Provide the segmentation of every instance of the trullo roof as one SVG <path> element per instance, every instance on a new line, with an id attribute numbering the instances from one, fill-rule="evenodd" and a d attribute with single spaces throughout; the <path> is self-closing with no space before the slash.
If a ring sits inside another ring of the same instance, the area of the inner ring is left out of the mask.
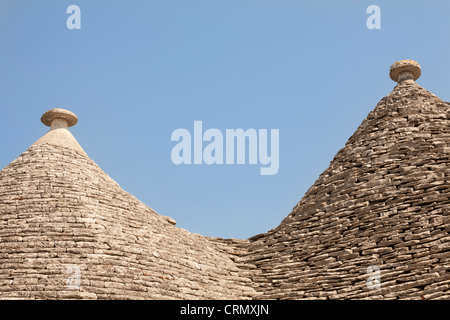
<path id="1" fill-rule="evenodd" d="M 399 82 L 392 92 L 380 101 L 334 158 L 328 167 L 279 226 L 268 232 L 254 237 L 246 261 L 256 265 L 258 272 L 253 279 L 259 298 L 288 299 L 358 299 L 367 298 L 400 299 L 450 299 L 450 105 L 414 82 L 420 75 L 420 66 L 412 60 L 403 60 L 392 65 L 390 74 L 393 80 Z"/>
<path id="2" fill-rule="evenodd" d="M 76 116 L 67 110 L 53 109 L 42 116 L 42 122 L 52 129 L 18 158 L 0 172 L 0 298 L 49 298 L 213 299 L 356 299 L 369 298 L 392 299 L 450 299 L 450 105 L 424 89 L 415 82 L 421 74 L 420 64 L 411 60 L 403 60 L 392 64 L 390 77 L 398 83 L 391 93 L 380 101 L 289 215 L 274 229 L 246 240 L 212 238 L 190 233 L 175 226 L 172 219 L 159 215 L 122 189 L 89 158 L 67 129 L 78 122 Z"/>
<path id="3" fill-rule="evenodd" d="M 52 109 L 42 116 L 42 122 L 52 129 L 0 172 L 0 298 L 63 299 L 69 298 L 120 299 L 247 299 L 254 293 L 249 280 L 240 270 L 234 260 L 240 244 L 245 241 L 231 241 L 226 247 L 221 239 L 209 239 L 200 235 L 190 233 L 173 225 L 175 220 L 157 214 L 151 209 L 126 192 L 90 159 L 67 128 L 76 123 L 76 116 L 68 110 Z"/>

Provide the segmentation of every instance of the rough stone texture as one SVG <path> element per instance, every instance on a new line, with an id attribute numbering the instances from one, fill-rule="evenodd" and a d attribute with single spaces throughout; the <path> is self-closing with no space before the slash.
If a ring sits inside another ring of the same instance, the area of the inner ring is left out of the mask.
<path id="1" fill-rule="evenodd" d="M 406 80 L 398 84 L 390 94 L 381 100 L 335 157 L 328 168 L 320 176 L 289 215 L 278 227 L 266 233 L 253 237 L 248 254 L 241 258 L 257 267 L 253 280 L 259 299 L 358 299 L 372 298 L 395 299 L 422 299 L 422 290 L 424 299 L 450 299 L 450 106 L 411 80 Z M 381 288 L 370 290 L 366 284 L 368 277 L 367 268 L 374 265 L 380 268 Z"/>
<path id="2" fill-rule="evenodd" d="M 67 128 L 57 128 L 49 131 L 32 145 L 47 144 L 55 146 L 60 146 L 65 148 L 69 148 L 87 156 L 87 155 L 83 149 L 79 144 L 75 138 Z M 54 123 L 58 121 L 54 121 Z"/>
<path id="3" fill-rule="evenodd" d="M 0 172 L 0 298 L 61 299 L 77 298 L 98 299 L 248 299 L 254 294 L 248 278 L 244 276 L 233 260 L 234 256 L 224 251 L 219 241 L 213 242 L 200 235 L 190 233 L 177 227 L 124 191 L 91 160 L 84 154 L 71 149 L 43 143 L 31 146 L 26 152 Z M 66 282 L 71 275 L 66 269 L 71 265 L 79 266 L 81 274 L 81 289 L 69 289 Z"/>
<path id="4" fill-rule="evenodd" d="M 246 240 L 212 238 L 190 233 L 175 226 L 175 221 L 169 217 L 161 216 L 123 190 L 87 156 L 67 129 L 59 128 L 51 131 L 0 172 L 0 298 L 51 299 L 252 299 L 450 299 L 450 105 L 421 87 L 412 80 L 403 80 L 376 106 L 293 210 L 276 228 Z M 379 289 L 369 289 L 366 282 L 371 275 L 366 270 L 374 265 L 380 269 L 381 285 Z M 67 286 L 70 266 L 77 266 L 81 273 L 81 286 L 78 290 Z"/>

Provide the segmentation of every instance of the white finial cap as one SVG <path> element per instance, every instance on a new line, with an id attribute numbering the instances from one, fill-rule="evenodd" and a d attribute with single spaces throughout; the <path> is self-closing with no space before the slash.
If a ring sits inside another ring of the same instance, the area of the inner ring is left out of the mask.
<path id="1" fill-rule="evenodd" d="M 390 70 L 390 78 L 394 81 L 399 83 L 405 80 L 411 79 L 415 81 L 420 77 L 421 73 L 421 68 L 419 64 L 415 61 L 411 60 L 402 60 L 398 61 L 391 65 Z"/>
<path id="2" fill-rule="evenodd" d="M 47 126 L 51 127 L 52 130 L 58 128 L 67 128 L 75 125 L 79 121 L 76 115 L 70 111 L 63 109 L 55 108 L 45 112 L 41 118 L 41 122 Z"/>
<path id="3" fill-rule="evenodd" d="M 47 126 L 50 126 L 50 130 L 43 136 L 34 143 L 33 146 L 41 144 L 49 144 L 55 146 L 59 146 L 67 148 L 72 149 L 83 154 L 87 156 L 85 152 L 67 128 L 73 126 L 77 123 L 78 119 L 76 115 L 68 110 L 56 108 L 57 109 L 52 109 L 44 113 L 40 120 Z"/>

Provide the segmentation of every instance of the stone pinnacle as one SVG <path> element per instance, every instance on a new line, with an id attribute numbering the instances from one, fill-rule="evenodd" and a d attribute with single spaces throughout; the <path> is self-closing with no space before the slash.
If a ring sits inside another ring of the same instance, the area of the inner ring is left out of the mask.
<path id="1" fill-rule="evenodd" d="M 421 69 L 420 65 L 416 62 L 412 60 L 402 60 L 396 62 L 391 65 L 390 70 L 390 78 L 394 81 L 399 83 L 405 80 L 411 79 L 415 81 L 420 77 L 421 73 Z"/>
<path id="2" fill-rule="evenodd" d="M 44 113 L 41 118 L 41 122 L 47 126 L 49 126 L 52 130 L 60 128 L 67 128 L 75 125 L 79 121 L 76 115 L 70 111 L 63 109 L 58 108 L 54 108 Z"/>

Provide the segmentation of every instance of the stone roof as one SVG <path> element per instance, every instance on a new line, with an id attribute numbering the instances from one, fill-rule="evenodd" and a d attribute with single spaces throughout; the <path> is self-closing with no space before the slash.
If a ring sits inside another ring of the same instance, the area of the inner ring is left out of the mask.
<path id="1" fill-rule="evenodd" d="M 246 261 L 256 265 L 258 271 L 253 278 L 258 298 L 283 299 L 321 298 L 326 299 L 348 299 L 377 298 L 420 299 L 423 293 L 425 299 L 437 298 L 450 299 L 450 105 L 417 84 L 413 73 L 403 76 L 392 92 L 382 99 L 370 113 L 289 215 L 275 229 L 253 238 Z M 381 287 L 367 286 L 367 279 L 378 266 Z"/>
<path id="2" fill-rule="evenodd" d="M 52 129 L 0 172 L 0 298 L 49 299 L 53 298 L 132 299 L 357 299 L 365 298 L 402 299 L 450 299 L 450 145 L 450 105 L 421 87 L 415 81 L 421 74 L 420 66 L 414 61 L 404 60 L 394 64 L 390 71 L 391 79 L 399 82 L 392 92 L 380 101 L 289 215 L 274 229 L 246 240 L 205 237 L 176 227 L 173 219 L 158 214 L 126 192 L 89 158 L 67 128 L 77 123 L 76 115 L 66 110 L 52 109 L 43 116 L 41 121 Z M 74 289 L 68 281 L 75 267 L 79 269 L 81 283 Z M 366 282 L 375 275 L 379 276 L 379 282 Z"/>
<path id="3" fill-rule="evenodd" d="M 68 298 L 123 299 L 246 299 L 254 294 L 249 278 L 245 276 L 234 261 L 235 253 L 244 240 L 230 243 L 225 251 L 222 245 L 198 234 L 193 234 L 175 226 L 173 219 L 161 216 L 126 192 L 89 158 L 67 129 L 68 125 L 59 119 L 48 133 L 0 172 L 0 298 L 64 299 Z M 68 286 L 68 281 L 75 269 L 79 268 L 80 279 L 79 288 Z"/>

